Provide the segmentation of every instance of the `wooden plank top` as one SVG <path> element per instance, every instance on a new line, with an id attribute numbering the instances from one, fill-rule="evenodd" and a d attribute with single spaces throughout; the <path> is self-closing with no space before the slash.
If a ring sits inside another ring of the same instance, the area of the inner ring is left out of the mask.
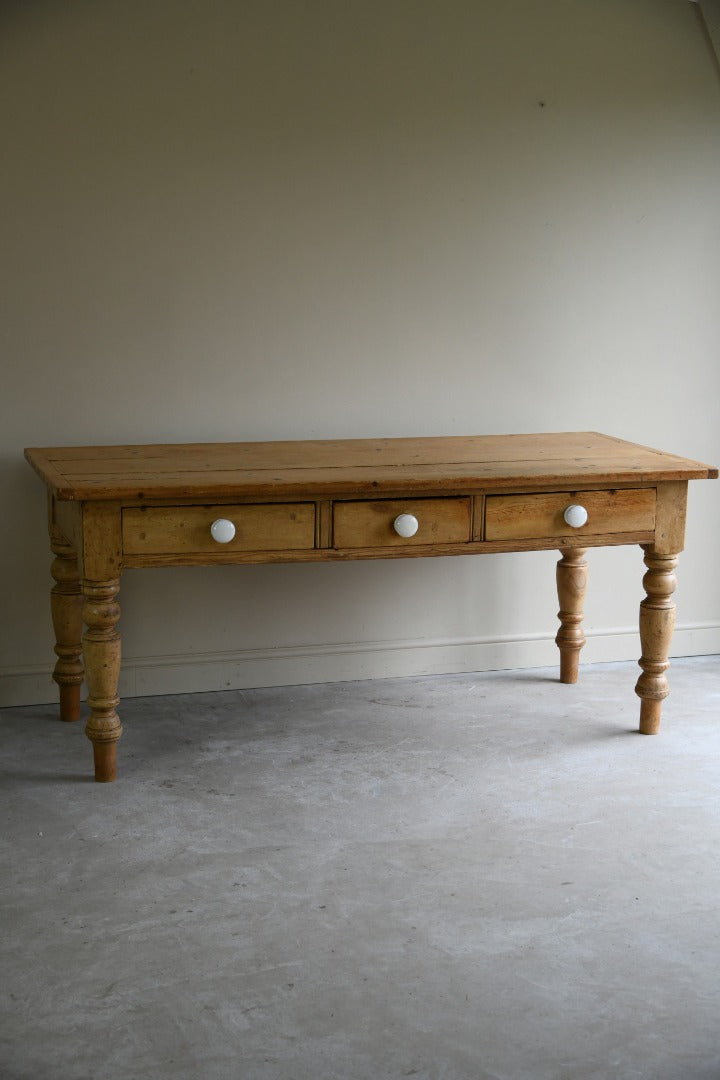
<path id="1" fill-rule="evenodd" d="M 435 493 L 558 486 L 573 488 L 589 484 L 650 483 L 673 480 L 717 478 L 718 468 L 595 432 L 370 439 L 28 448 L 24 455 L 58 500 L 114 500 L 264 498 L 388 495 L 405 491 Z"/>

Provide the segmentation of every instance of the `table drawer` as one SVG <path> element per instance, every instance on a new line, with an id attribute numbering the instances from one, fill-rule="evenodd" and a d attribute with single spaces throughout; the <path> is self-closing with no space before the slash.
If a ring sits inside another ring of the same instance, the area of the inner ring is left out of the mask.
<path id="1" fill-rule="evenodd" d="M 123 511 L 123 550 L 126 555 L 161 555 L 242 551 L 269 551 L 313 549 L 315 541 L 315 503 L 294 503 L 290 504 L 267 504 L 128 508 Z M 211 525 L 218 519 L 232 523 L 235 535 L 226 542 L 220 542 L 211 535 Z"/>
<path id="2" fill-rule="evenodd" d="M 335 502 L 333 509 L 333 547 L 337 549 L 416 546 L 467 543 L 470 539 L 470 498 L 399 499 Z M 404 515 L 417 521 L 417 530 L 411 535 L 401 535 L 396 529 L 395 522 Z"/>
<path id="3" fill-rule="evenodd" d="M 633 489 L 627 490 L 561 492 L 494 496 L 486 498 L 485 537 L 486 541 L 561 537 L 576 535 L 634 533 L 652 532 L 655 526 L 656 493 L 654 489 Z M 587 522 L 579 528 L 566 523 L 563 516 L 569 505 L 581 505 L 587 512 Z"/>

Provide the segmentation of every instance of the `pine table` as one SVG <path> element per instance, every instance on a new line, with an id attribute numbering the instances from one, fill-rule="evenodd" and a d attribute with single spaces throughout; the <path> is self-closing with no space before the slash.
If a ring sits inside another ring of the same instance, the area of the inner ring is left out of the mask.
<path id="1" fill-rule="evenodd" d="M 116 779 L 116 751 L 122 728 L 117 712 L 120 648 L 118 596 L 122 571 L 137 567 L 327 561 L 461 555 L 557 548 L 562 556 L 558 564 L 560 680 L 569 684 L 577 680 L 587 575 L 586 550 L 597 546 L 639 544 L 644 550 L 646 598 L 640 603 L 640 732 L 657 733 L 662 702 L 669 692 L 666 674 L 674 617 L 675 569 L 684 541 L 688 479 L 717 478 L 717 468 L 594 432 L 523 435 L 32 448 L 24 453 L 47 487 L 54 582 L 50 601 L 58 655 L 53 677 L 59 686 L 61 719 L 79 719 L 81 684 L 86 680 L 89 715 L 86 732 L 93 745 L 96 781 Z"/>

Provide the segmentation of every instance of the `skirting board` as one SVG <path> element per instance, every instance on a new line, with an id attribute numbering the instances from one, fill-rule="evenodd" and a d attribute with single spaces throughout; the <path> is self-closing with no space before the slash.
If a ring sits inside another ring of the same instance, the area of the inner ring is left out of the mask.
<path id="1" fill-rule="evenodd" d="M 558 664 L 558 651 L 552 635 L 482 639 L 413 639 L 342 644 L 323 644 L 205 654 L 175 655 L 123 659 L 119 691 L 121 697 L 149 696 L 288 685 L 551 666 Z M 51 680 L 49 667 L 27 667 L 23 669 L 0 671 L 0 708 L 49 703 L 57 700 L 57 688 Z M 581 663 L 591 663 L 638 660 L 640 650 L 637 628 L 616 628 L 587 633 L 587 643 L 581 655 Z M 674 634 L 671 657 L 720 654 L 720 623 L 677 626 Z"/>

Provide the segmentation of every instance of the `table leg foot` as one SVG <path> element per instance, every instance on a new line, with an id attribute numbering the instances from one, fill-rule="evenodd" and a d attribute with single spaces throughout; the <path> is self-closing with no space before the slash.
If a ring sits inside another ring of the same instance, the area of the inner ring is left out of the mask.
<path id="1" fill-rule="evenodd" d="M 557 616 L 562 623 L 555 639 L 560 651 L 560 682 L 569 684 L 576 683 L 578 679 L 579 658 L 580 652 L 586 640 L 582 627 L 584 601 L 588 582 L 588 565 L 584 558 L 587 549 L 575 548 L 561 550 L 562 559 L 557 564 L 556 572 L 557 588 L 560 609 Z"/>
<path id="2" fill-rule="evenodd" d="M 658 733 L 660 726 L 662 701 L 653 700 L 641 700 L 639 732 L 646 735 L 653 735 Z"/>
<path id="3" fill-rule="evenodd" d="M 642 654 L 639 662 L 642 672 L 634 689 L 641 699 L 640 723 L 639 729 L 642 734 L 655 734 L 659 731 L 662 702 L 669 695 L 669 684 L 665 673 L 669 667 L 668 658 L 675 619 L 675 604 L 671 598 L 676 586 L 675 570 L 678 560 L 677 554 L 657 554 L 651 545 L 642 545 L 645 552 L 644 561 L 648 569 L 643 579 L 643 585 L 647 595 L 640 605 L 640 635 Z"/>
<path id="4" fill-rule="evenodd" d="M 93 747 L 95 778 L 95 782 L 114 782 L 117 778 L 117 742 L 102 743 L 98 742 L 94 742 Z"/>
<path id="5" fill-rule="evenodd" d="M 119 580 L 92 582 L 86 580 L 82 583 L 85 600 L 83 614 L 87 629 L 83 637 L 83 650 L 85 662 L 90 714 L 85 731 L 93 746 L 96 781 L 104 782 L 116 780 L 116 747 L 123 730 L 116 709 L 119 702 L 117 691 L 120 668 L 120 636 L 116 628 L 121 613 L 116 599 L 119 589 Z"/>
<path id="6" fill-rule="evenodd" d="M 65 722 L 73 722 L 79 720 L 81 715 L 81 686 L 79 683 L 74 685 L 59 685 L 59 694 L 60 719 Z"/>
<path id="7" fill-rule="evenodd" d="M 55 651 L 57 659 L 52 677 L 59 687 L 60 719 L 67 722 L 80 719 L 80 696 L 84 673 L 81 649 L 82 621 L 82 596 L 79 579 L 77 558 L 74 550 L 54 528 L 51 537 L 51 547 L 55 557 L 51 570 L 55 583 L 51 593 L 51 610 L 56 642 Z"/>

